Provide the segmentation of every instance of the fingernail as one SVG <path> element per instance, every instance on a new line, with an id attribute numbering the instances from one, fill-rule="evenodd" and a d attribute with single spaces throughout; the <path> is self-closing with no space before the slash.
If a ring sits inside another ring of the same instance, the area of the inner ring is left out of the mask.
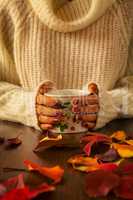
<path id="1" fill-rule="evenodd" d="M 60 120 L 58 119 L 54 119 L 54 122 L 58 122 Z"/>

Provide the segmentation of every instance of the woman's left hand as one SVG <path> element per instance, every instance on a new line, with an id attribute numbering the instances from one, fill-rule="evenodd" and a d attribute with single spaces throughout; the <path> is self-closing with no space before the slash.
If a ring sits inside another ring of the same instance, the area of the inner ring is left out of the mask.
<path id="1" fill-rule="evenodd" d="M 88 96 L 81 97 L 77 97 L 72 100 L 72 109 L 73 113 L 75 113 L 82 122 L 82 124 L 83 126 L 88 128 L 88 130 L 94 129 L 96 125 L 97 115 L 98 113 L 100 108 L 99 103 L 99 91 L 97 85 L 94 83 L 92 83 L 88 85 Z"/>

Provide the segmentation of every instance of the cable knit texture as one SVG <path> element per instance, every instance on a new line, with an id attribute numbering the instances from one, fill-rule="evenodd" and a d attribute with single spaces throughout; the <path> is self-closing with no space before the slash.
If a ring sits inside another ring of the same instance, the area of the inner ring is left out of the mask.
<path id="1" fill-rule="evenodd" d="M 55 82 L 57 88 L 83 88 L 89 82 L 93 82 L 97 83 L 100 89 L 100 103 L 101 107 L 98 117 L 96 128 L 102 127 L 111 120 L 119 116 L 133 116 L 133 87 L 131 83 L 133 80 L 131 68 L 133 64 L 131 60 L 131 39 L 133 31 L 132 27 L 133 17 L 133 0 L 75 0 L 71 1 L 65 0 L 0 0 L 0 119 L 20 122 L 24 124 L 38 128 L 35 110 L 35 101 L 36 91 L 42 81 L 49 80 Z"/>

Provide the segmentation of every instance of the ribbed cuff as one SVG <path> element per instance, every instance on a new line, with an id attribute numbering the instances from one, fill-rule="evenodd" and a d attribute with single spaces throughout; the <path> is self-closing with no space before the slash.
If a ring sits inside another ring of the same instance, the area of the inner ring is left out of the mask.
<path id="1" fill-rule="evenodd" d="M 34 92 L 28 92 L 30 91 L 26 92 L 25 97 L 25 104 L 27 108 L 26 124 L 27 125 L 31 127 L 33 127 L 38 130 L 40 130 L 39 125 L 38 127 L 38 122 L 37 118 L 36 109 L 35 104 L 36 106 L 36 92 L 32 91 Z"/>
<path id="2" fill-rule="evenodd" d="M 105 126 L 108 123 L 114 119 L 116 119 L 118 116 L 118 109 L 115 104 L 115 102 L 114 102 L 112 97 L 110 93 L 109 95 L 109 92 L 105 91 L 100 91 L 99 94 L 100 112 L 99 110 L 96 126 L 95 129 L 101 128 Z"/>

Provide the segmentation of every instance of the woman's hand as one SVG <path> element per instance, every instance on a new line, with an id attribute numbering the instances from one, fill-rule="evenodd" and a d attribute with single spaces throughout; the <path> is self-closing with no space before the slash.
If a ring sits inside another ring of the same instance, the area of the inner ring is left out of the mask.
<path id="1" fill-rule="evenodd" d="M 59 122 L 60 122 L 62 115 L 62 111 L 61 109 L 57 109 L 56 106 L 58 104 L 57 100 L 47 96 L 44 94 L 46 93 L 52 89 L 54 88 L 54 86 L 52 82 L 48 81 L 41 86 L 38 92 L 36 99 L 36 110 L 38 119 L 38 123 L 41 129 L 45 130 L 49 130 L 49 129 L 53 128 L 53 125 Z"/>
<path id="2" fill-rule="evenodd" d="M 98 93 L 99 93 L 97 85 L 94 83 L 92 83 L 88 85 L 88 93 L 89 95 L 85 97 L 82 97 L 74 98 L 72 102 L 72 110 L 78 117 L 82 122 L 82 124 L 83 126 L 88 128 L 88 130 L 94 129 L 96 125 L 97 115 L 98 113 L 100 108 L 99 107 L 99 100 Z"/>

